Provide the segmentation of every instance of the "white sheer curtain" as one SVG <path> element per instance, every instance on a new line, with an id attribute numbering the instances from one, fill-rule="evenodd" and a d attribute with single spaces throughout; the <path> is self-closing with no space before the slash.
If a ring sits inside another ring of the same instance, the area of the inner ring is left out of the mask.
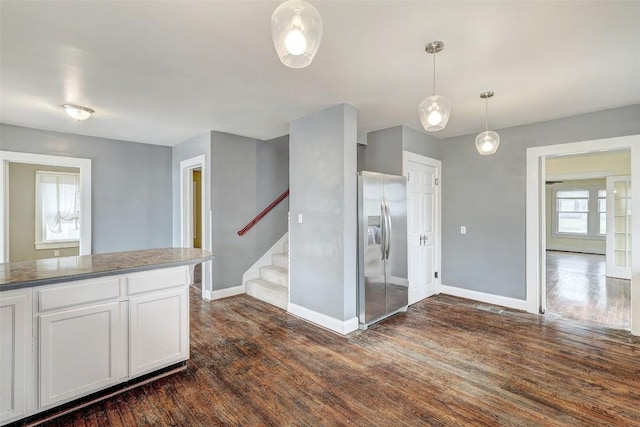
<path id="1" fill-rule="evenodd" d="M 42 205 L 41 207 L 43 223 L 43 241 L 79 240 L 79 177 L 77 174 L 47 173 L 38 173 L 39 181 L 39 188 Z"/>

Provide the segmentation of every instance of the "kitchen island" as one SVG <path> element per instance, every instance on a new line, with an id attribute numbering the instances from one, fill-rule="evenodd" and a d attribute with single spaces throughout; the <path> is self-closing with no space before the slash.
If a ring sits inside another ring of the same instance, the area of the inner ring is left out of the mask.
<path id="1" fill-rule="evenodd" d="M 194 265 L 213 259 L 211 252 L 198 249 L 167 248 L 59 258 L 23 262 L 0 264 L 0 426 L 41 412 L 54 413 L 61 404 L 70 407 L 81 398 L 100 398 L 96 393 L 104 390 L 117 391 L 118 386 L 127 386 L 142 378 L 147 381 L 160 373 L 174 372 L 183 369 L 189 356 L 189 320 L 188 287 L 192 282 Z"/>

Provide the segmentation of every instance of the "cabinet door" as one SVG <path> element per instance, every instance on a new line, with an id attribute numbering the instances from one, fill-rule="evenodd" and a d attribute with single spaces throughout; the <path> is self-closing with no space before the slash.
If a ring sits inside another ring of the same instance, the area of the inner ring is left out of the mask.
<path id="1" fill-rule="evenodd" d="M 130 377 L 136 376 L 188 359 L 189 355 L 189 339 L 188 286 L 179 289 L 151 294 L 139 297 L 131 298 L 129 302 L 130 318 L 129 326 L 130 348 Z"/>
<path id="2" fill-rule="evenodd" d="M 39 348 L 40 352 L 39 369 L 40 406 L 44 407 L 67 400 L 110 386 L 118 381 L 117 369 L 119 313 L 119 302 L 68 310 L 39 316 Z"/>
<path id="3" fill-rule="evenodd" d="M 26 415 L 28 368 L 30 364 L 32 352 L 31 341 L 31 289 L 27 291 L 4 291 L 0 296 L 0 422 L 16 419 Z"/>

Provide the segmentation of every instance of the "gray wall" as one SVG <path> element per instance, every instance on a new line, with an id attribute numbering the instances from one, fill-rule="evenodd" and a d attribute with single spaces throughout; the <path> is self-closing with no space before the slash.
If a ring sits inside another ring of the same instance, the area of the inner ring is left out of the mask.
<path id="1" fill-rule="evenodd" d="M 364 170 L 397 175 L 402 175 L 402 126 L 393 127 L 372 132 L 367 134 L 367 145 L 364 151 L 365 155 Z"/>
<path id="2" fill-rule="evenodd" d="M 172 203 L 171 186 L 171 148 L 167 147 L 34 129 L 4 124 L 0 124 L 0 150 L 84 158 L 92 159 L 92 253 L 100 253 L 171 246 Z"/>
<path id="3" fill-rule="evenodd" d="M 289 136 L 281 137 L 257 143 L 257 200 L 256 211 L 260 212 L 272 202 L 289 187 Z M 287 218 L 289 210 L 289 198 L 286 198 L 252 229 L 256 236 L 256 248 L 254 261 L 261 256 L 281 237 L 288 231 L 288 223 Z"/>
<path id="4" fill-rule="evenodd" d="M 434 159 L 440 159 L 440 141 L 430 134 L 410 128 L 406 126 L 402 126 L 402 149 L 411 152 Z"/>
<path id="5" fill-rule="evenodd" d="M 212 247 L 215 257 L 213 264 L 213 289 L 217 290 L 242 285 L 242 274 L 268 249 L 287 232 L 288 199 L 286 199 L 243 236 L 238 236 L 237 232 L 246 225 L 288 187 L 288 136 L 265 141 L 214 131 L 211 136 L 212 177 L 211 184 L 212 192 L 213 243 Z"/>
<path id="6" fill-rule="evenodd" d="M 354 107 L 343 104 L 294 121 L 290 125 L 290 210 L 291 214 L 290 235 L 290 302 L 341 321 L 354 318 L 356 314 L 356 157 L 357 112 Z M 297 214 L 303 214 L 303 224 L 297 222 Z"/>
<path id="7" fill-rule="evenodd" d="M 205 154 L 206 172 L 203 181 L 209 190 L 205 196 L 205 211 L 212 213 L 211 229 L 205 235 L 205 248 L 210 246 L 215 255 L 212 272 L 212 286 L 210 290 L 218 290 L 241 285 L 243 273 L 287 231 L 288 198 L 286 199 L 242 237 L 236 233 L 267 206 L 288 187 L 289 168 L 288 159 L 288 136 L 264 141 L 214 131 L 210 131 L 173 146 L 173 192 L 174 196 L 173 211 L 174 219 L 173 224 L 174 246 L 180 246 L 180 161 Z"/>
<path id="8" fill-rule="evenodd" d="M 59 256 L 74 256 L 79 254 L 79 247 L 63 248 L 35 249 L 35 227 L 36 171 L 45 171 L 79 173 L 79 168 L 58 167 L 43 165 L 16 163 L 11 162 L 9 166 L 9 234 L 10 248 L 9 261 L 14 262 L 50 258 L 54 257 L 54 250 L 59 250 Z"/>
<path id="9" fill-rule="evenodd" d="M 364 155 L 364 164 L 359 164 L 362 156 L 359 150 L 359 157 L 360 155 L 358 170 L 364 170 L 397 175 L 403 175 L 402 152 L 405 150 L 428 157 L 436 159 L 440 159 L 439 148 L 440 143 L 436 138 L 423 132 L 415 130 L 406 126 L 398 126 L 394 127 L 371 132 L 367 136 L 367 146 L 363 149 Z"/>
<path id="10" fill-rule="evenodd" d="M 492 156 L 481 156 L 477 153 L 474 142 L 475 134 L 445 139 L 440 145 L 440 159 L 443 163 L 442 178 L 442 284 L 476 291 L 520 299 L 525 299 L 525 225 L 526 151 L 528 147 L 556 144 L 636 134 L 640 134 L 640 105 L 625 107 L 540 123 L 497 130 L 501 137 L 501 144 L 497 153 Z M 462 236 L 459 232 L 461 225 L 467 225 L 467 234 Z"/>
<path id="11" fill-rule="evenodd" d="M 255 255 L 256 234 L 254 229 L 239 237 L 236 233 L 247 224 L 256 214 L 257 186 L 257 140 L 219 132 L 212 132 L 212 201 L 213 223 L 213 250 L 215 255 L 213 271 L 213 290 L 242 285 L 242 274 L 258 259 Z"/>

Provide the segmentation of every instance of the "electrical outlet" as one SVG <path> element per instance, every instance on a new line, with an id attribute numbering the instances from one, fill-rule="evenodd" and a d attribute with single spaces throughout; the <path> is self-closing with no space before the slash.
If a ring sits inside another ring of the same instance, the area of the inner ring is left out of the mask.
<path id="1" fill-rule="evenodd" d="M 56 256 L 56 257 L 60 255 L 59 250 L 54 250 L 54 256 Z"/>

